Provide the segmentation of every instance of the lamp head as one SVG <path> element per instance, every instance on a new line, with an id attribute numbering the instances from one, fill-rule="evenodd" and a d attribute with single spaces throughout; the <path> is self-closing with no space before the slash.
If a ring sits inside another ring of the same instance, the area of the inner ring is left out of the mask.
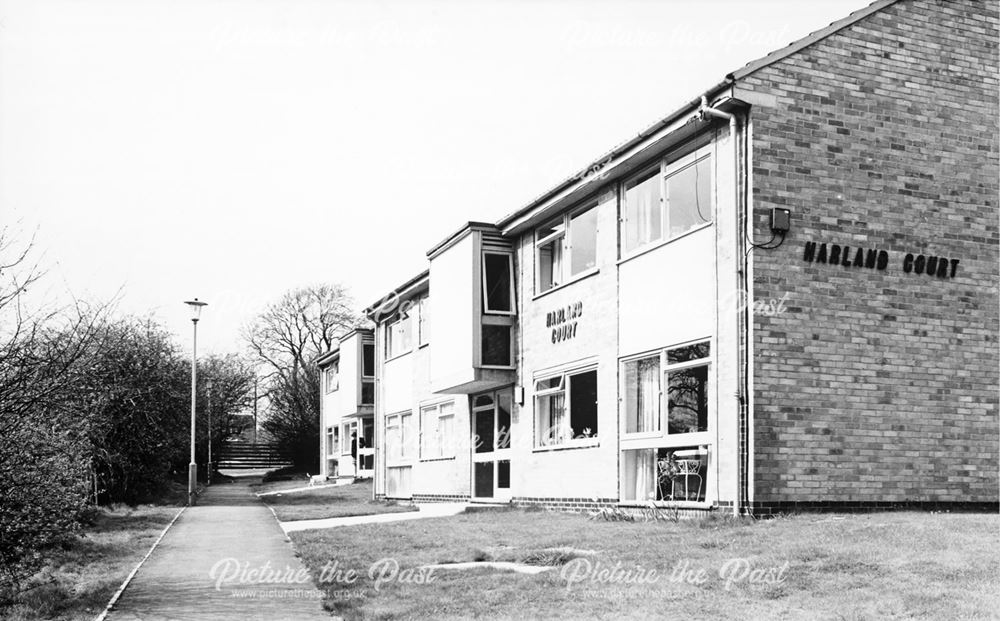
<path id="1" fill-rule="evenodd" d="M 207 303 L 199 301 L 196 297 L 193 301 L 184 301 L 189 307 L 191 314 L 191 318 L 193 322 L 197 322 L 200 317 L 202 307 L 206 306 Z"/>

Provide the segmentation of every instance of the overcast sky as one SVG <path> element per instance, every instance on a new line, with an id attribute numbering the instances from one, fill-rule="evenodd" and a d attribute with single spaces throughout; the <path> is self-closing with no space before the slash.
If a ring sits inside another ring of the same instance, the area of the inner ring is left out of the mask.
<path id="1" fill-rule="evenodd" d="M 108 298 L 120 290 L 122 312 L 155 313 L 172 330 L 186 337 L 191 327 L 182 301 L 196 296 L 208 302 L 198 336 L 209 352 L 238 350 L 238 328 L 268 301 L 295 285 L 342 281 L 363 306 L 425 268 L 425 251 L 466 220 L 497 220 L 723 78 L 725 74 L 868 4 L 865 0 L 696 1 L 402 2 L 99 0 L 88 1 L 0 0 L 0 221 L 36 235 L 49 272 L 45 292 L 52 297 Z"/>

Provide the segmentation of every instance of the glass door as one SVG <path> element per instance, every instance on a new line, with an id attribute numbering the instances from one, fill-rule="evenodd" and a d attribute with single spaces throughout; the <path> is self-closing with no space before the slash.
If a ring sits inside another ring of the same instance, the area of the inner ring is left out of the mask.
<path id="1" fill-rule="evenodd" d="M 472 495 L 473 500 L 504 501 L 511 499 L 511 469 L 510 456 L 512 392 L 511 387 L 472 397 L 472 460 L 473 464 Z"/>
<path id="2" fill-rule="evenodd" d="M 364 416 L 361 420 L 361 430 L 358 440 L 358 469 L 357 476 L 365 478 L 372 477 L 374 466 L 374 420 L 372 416 Z"/>

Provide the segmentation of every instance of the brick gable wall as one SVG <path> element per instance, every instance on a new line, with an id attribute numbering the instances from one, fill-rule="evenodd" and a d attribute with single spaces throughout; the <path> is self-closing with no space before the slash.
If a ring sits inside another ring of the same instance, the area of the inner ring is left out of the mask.
<path id="1" fill-rule="evenodd" d="M 738 88 L 776 97 L 775 104 L 752 107 L 752 198 L 757 242 L 769 239 L 768 214 L 772 206 L 792 209 L 792 229 L 780 249 L 752 253 L 755 300 L 785 299 L 785 312 L 775 316 L 756 314 L 753 320 L 753 494 L 758 506 L 798 502 L 877 503 L 996 502 L 998 497 L 998 310 L 998 177 L 998 19 L 996 3 L 904 0 L 741 80 Z M 849 266 L 804 261 L 805 242 L 826 243 L 828 261 L 834 244 L 851 247 Z M 905 272 L 907 254 L 948 258 L 948 268 L 931 275 Z M 857 249 L 887 251 L 886 269 L 853 264 Z M 960 260 L 951 278 L 952 259 Z"/>

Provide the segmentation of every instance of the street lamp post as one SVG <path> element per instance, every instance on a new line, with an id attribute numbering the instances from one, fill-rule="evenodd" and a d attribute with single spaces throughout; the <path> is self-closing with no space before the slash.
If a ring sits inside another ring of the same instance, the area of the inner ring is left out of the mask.
<path id="1" fill-rule="evenodd" d="M 207 425 L 208 429 L 207 464 L 207 470 L 206 475 L 207 485 L 211 485 L 211 480 L 213 467 L 212 460 L 212 428 L 211 423 L 212 401 L 212 394 L 213 384 L 212 379 L 207 379 Z"/>
<path id="2" fill-rule="evenodd" d="M 188 478 L 188 506 L 194 505 L 197 471 L 195 452 L 196 436 L 196 416 L 197 342 L 197 326 L 202 308 L 208 304 L 195 299 L 184 303 L 189 306 L 193 327 L 193 340 L 191 374 L 191 427 L 190 460 Z"/>

